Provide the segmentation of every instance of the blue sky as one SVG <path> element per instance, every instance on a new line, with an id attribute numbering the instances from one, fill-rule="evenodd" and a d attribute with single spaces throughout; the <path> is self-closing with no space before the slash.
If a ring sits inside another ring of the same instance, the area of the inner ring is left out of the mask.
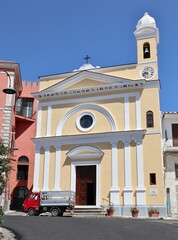
<path id="1" fill-rule="evenodd" d="M 177 73 L 178 65 L 178 4 L 178 0 L 89 0 L 24 0 L 1 0 L 0 23 L 1 23 L 0 40 L 0 60 L 14 61 L 20 64 L 22 79 L 37 81 L 39 76 L 68 72 L 80 67 L 84 62 L 85 55 L 88 54 L 91 58 L 89 62 L 93 65 L 102 67 L 132 63 L 136 63 L 137 59 L 136 52 L 136 43 L 134 33 L 137 22 L 144 14 L 144 12 L 148 12 L 155 20 L 160 33 L 160 42 L 158 46 L 159 74 L 161 85 L 160 97 L 161 103 L 161 111 L 178 111 L 177 97 L 178 87 L 178 77 Z"/>

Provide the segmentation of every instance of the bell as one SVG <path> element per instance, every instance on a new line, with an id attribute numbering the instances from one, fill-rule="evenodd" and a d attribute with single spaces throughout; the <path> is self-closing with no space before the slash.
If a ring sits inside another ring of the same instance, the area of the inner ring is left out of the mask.
<path id="1" fill-rule="evenodd" d="M 144 53 L 149 53 L 149 51 L 147 47 L 146 47 L 144 51 Z"/>

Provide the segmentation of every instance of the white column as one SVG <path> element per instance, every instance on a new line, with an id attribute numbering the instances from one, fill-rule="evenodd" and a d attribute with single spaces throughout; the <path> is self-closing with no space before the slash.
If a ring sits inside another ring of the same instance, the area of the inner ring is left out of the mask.
<path id="1" fill-rule="evenodd" d="M 60 176 L 61 174 L 60 172 L 61 168 L 60 170 L 61 158 L 61 145 L 57 145 L 59 146 L 56 146 L 56 152 L 55 167 L 55 180 L 54 187 L 54 191 L 59 191 L 60 189 Z"/>
<path id="2" fill-rule="evenodd" d="M 36 137 L 40 137 L 41 135 L 41 127 L 42 113 L 42 107 L 40 103 L 39 102 L 38 107 L 37 121 L 36 128 Z"/>
<path id="3" fill-rule="evenodd" d="M 136 127 L 137 129 L 141 129 L 141 115 L 140 100 L 140 94 L 136 95 Z"/>
<path id="4" fill-rule="evenodd" d="M 51 134 L 51 106 L 48 106 L 47 117 L 47 123 L 46 136 L 50 136 Z"/>
<path id="5" fill-rule="evenodd" d="M 118 178 L 118 157 L 117 150 L 118 152 L 117 147 L 117 142 L 113 142 L 111 143 L 112 145 L 112 154 L 111 171 L 112 171 L 111 174 L 111 183 L 112 185 L 110 191 L 110 202 L 114 204 L 114 205 L 118 205 L 119 203 L 119 195 Z"/>
<path id="6" fill-rule="evenodd" d="M 50 152 L 50 146 L 45 146 L 45 152 L 44 167 L 44 173 L 43 186 L 42 191 L 48 191 L 48 187 L 49 175 L 49 168 Z"/>
<path id="7" fill-rule="evenodd" d="M 137 164 L 137 180 L 136 197 L 137 205 L 145 205 L 146 203 L 145 195 L 144 178 L 143 160 L 142 144 L 142 141 L 140 138 L 140 140 L 136 142 L 136 148 Z"/>
<path id="8" fill-rule="evenodd" d="M 129 124 L 129 98 L 127 95 L 124 99 L 125 102 L 124 103 L 125 109 L 124 107 L 125 111 L 125 130 L 129 130 L 130 129 Z"/>
<path id="9" fill-rule="evenodd" d="M 124 141 L 124 146 L 125 144 L 124 148 L 125 156 L 125 179 L 124 196 L 124 205 L 132 205 L 133 203 L 133 199 L 132 192 L 133 192 L 131 184 L 131 168 L 130 151 L 130 141 L 128 140 L 126 141 Z"/>
<path id="10" fill-rule="evenodd" d="M 37 145 L 36 147 L 35 156 L 34 171 L 34 175 L 33 186 L 33 190 L 31 191 L 35 192 L 38 192 L 39 190 L 38 183 L 39 185 L 39 178 L 40 162 L 40 149 L 41 147 Z"/>

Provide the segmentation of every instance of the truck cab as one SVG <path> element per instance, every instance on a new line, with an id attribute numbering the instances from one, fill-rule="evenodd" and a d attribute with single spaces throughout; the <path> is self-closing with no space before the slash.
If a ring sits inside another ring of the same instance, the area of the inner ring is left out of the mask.
<path id="1" fill-rule="evenodd" d="M 23 204 L 24 210 L 24 212 L 29 212 L 27 213 L 31 216 L 36 214 L 34 213 L 38 213 L 40 206 L 40 193 L 38 192 L 33 192 L 29 194 L 25 200 Z"/>

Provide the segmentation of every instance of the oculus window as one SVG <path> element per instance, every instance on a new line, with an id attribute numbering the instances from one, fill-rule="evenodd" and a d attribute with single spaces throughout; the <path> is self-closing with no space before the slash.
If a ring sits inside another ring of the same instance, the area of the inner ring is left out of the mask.
<path id="1" fill-rule="evenodd" d="M 95 117 L 92 113 L 88 112 L 87 112 L 80 114 L 77 119 L 76 122 L 77 128 L 81 131 L 89 131 L 94 127 L 95 121 Z"/>

